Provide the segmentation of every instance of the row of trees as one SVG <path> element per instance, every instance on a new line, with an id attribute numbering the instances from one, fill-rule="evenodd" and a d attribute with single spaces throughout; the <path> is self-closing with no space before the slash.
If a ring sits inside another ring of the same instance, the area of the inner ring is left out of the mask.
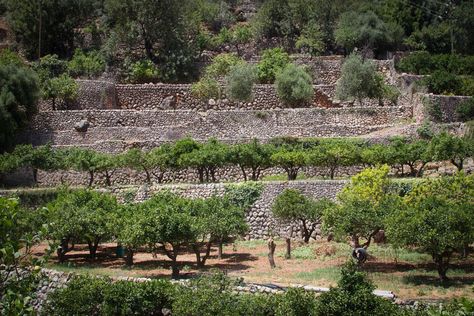
<path id="1" fill-rule="evenodd" d="M 49 145 L 34 147 L 30 145 L 19 145 L 10 153 L 2 154 L 0 161 L 0 172 L 4 173 L 13 171 L 22 167 L 30 167 L 33 171 L 33 177 L 36 183 L 38 170 L 50 171 L 57 170 L 73 170 L 89 173 L 89 186 L 93 185 L 97 175 L 102 175 L 107 185 L 112 185 L 114 173 L 121 168 L 130 168 L 144 173 L 148 183 L 155 181 L 161 184 L 167 172 L 173 172 L 188 168 L 195 169 L 200 182 L 215 182 L 218 169 L 228 166 L 236 166 L 241 170 L 244 180 L 260 180 L 264 171 L 272 167 L 279 167 L 285 171 L 289 180 L 295 180 L 302 168 L 312 166 L 327 169 L 326 175 L 333 179 L 341 166 L 374 166 L 387 163 L 395 169 L 397 175 L 421 176 L 425 165 L 430 162 L 441 161 L 449 161 L 456 166 L 458 170 L 462 170 L 466 159 L 473 156 L 474 147 L 471 138 L 459 137 L 444 132 L 435 136 L 430 140 L 412 140 L 400 137 L 393 138 L 389 144 L 369 144 L 363 141 L 354 139 L 314 139 L 276 138 L 264 144 L 256 140 L 247 143 L 228 145 L 213 139 L 203 143 L 199 143 L 189 138 L 182 139 L 172 144 L 164 144 L 149 151 L 145 151 L 135 148 L 120 154 L 108 154 L 80 148 L 54 149 Z"/>
<path id="2" fill-rule="evenodd" d="M 333 233 L 337 238 L 344 239 L 349 237 L 354 248 L 362 247 L 368 249 L 375 235 L 384 230 L 388 241 L 396 247 L 413 247 L 430 255 L 436 265 L 440 278 L 445 282 L 450 260 L 456 252 L 466 257 L 465 251 L 474 240 L 474 177 L 465 175 L 461 171 L 452 177 L 443 177 L 436 179 L 420 180 L 404 188 L 388 179 L 389 167 L 385 165 L 380 168 L 368 168 L 352 178 L 350 183 L 338 194 L 335 202 L 325 199 L 315 201 L 294 189 L 287 189 L 278 196 L 272 207 L 273 215 L 280 219 L 299 222 L 304 241 L 308 242 L 316 224 L 322 222 L 324 231 Z"/>
<path id="3" fill-rule="evenodd" d="M 88 244 L 91 259 L 96 257 L 98 247 L 101 243 L 114 240 L 126 250 L 125 263 L 133 266 L 133 257 L 135 253 L 144 249 L 155 254 L 161 252 L 170 258 L 173 276 L 176 277 L 179 273 L 178 256 L 186 249 L 195 253 L 197 267 L 203 267 L 211 253 L 211 248 L 214 244 L 218 249 L 218 258 L 222 256 L 223 243 L 229 238 L 244 235 L 248 229 L 245 217 L 245 210 L 253 204 L 260 193 L 261 187 L 257 185 L 244 185 L 235 187 L 227 187 L 224 196 L 219 197 L 215 196 L 205 199 L 187 199 L 168 192 L 159 193 L 143 203 L 135 204 L 119 204 L 112 195 L 91 190 L 65 190 L 59 193 L 58 197 L 45 208 L 36 212 L 36 222 L 49 223 L 47 238 L 60 247 L 57 252 L 60 263 L 65 260 L 67 252 L 73 250 L 75 244 Z"/>

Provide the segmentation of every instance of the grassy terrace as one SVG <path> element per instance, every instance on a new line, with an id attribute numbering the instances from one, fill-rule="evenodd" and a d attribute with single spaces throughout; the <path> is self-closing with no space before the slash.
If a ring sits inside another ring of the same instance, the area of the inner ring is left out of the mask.
<path id="1" fill-rule="evenodd" d="M 217 249 L 213 248 L 211 257 L 206 264 L 206 268 L 198 270 L 195 263 L 195 258 L 193 252 L 186 252 L 180 255 L 182 276 L 190 276 L 216 268 L 224 270 L 232 277 L 243 277 L 246 282 L 271 283 L 282 285 L 297 284 L 308 284 L 318 286 L 334 286 L 340 276 L 340 266 L 350 257 L 351 247 L 345 243 L 314 241 L 307 245 L 295 242 L 293 244 L 292 259 L 284 260 L 284 240 L 276 240 L 276 269 L 271 270 L 268 263 L 266 241 L 260 240 L 245 241 L 241 240 L 225 246 L 223 259 L 218 260 L 216 256 Z M 388 245 L 372 245 L 369 249 L 370 258 L 364 268 L 379 289 L 392 290 L 399 298 L 444 299 L 462 296 L 474 297 L 473 287 L 474 283 L 474 257 L 472 253 L 467 260 L 459 261 L 459 254 L 454 256 L 452 268 L 447 272 L 451 280 L 445 284 L 440 284 L 436 270 L 428 255 L 419 253 L 413 250 L 395 249 Z M 87 250 L 78 245 L 77 250 L 70 253 L 67 263 L 60 264 L 52 257 L 47 266 L 54 269 L 67 272 L 96 274 L 116 277 L 121 276 L 162 278 L 168 278 L 171 273 L 168 260 L 162 253 L 153 258 L 151 253 L 140 253 L 136 255 L 135 265 L 131 268 L 126 267 L 123 260 L 115 257 L 115 244 L 105 244 L 98 259 L 94 261 L 87 260 Z M 40 246 L 36 251 L 38 255 L 43 252 Z"/>

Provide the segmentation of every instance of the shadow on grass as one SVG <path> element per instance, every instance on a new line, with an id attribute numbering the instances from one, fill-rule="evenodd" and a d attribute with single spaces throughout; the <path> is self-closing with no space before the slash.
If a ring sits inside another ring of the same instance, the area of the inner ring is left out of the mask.
<path id="1" fill-rule="evenodd" d="M 474 276 L 449 276 L 449 270 L 448 272 L 448 280 L 443 282 L 439 278 L 437 275 L 428 275 L 418 274 L 403 276 L 403 282 L 409 284 L 417 286 L 422 285 L 426 285 L 438 287 L 449 288 L 457 288 L 474 285 Z"/>

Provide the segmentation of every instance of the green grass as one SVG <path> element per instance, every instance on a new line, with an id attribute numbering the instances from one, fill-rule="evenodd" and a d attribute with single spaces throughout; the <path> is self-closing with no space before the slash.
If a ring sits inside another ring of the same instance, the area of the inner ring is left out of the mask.
<path id="1" fill-rule="evenodd" d="M 292 249 L 291 254 L 292 259 L 305 259 L 303 260 L 312 259 L 316 259 L 316 256 L 314 251 L 314 247 L 304 245 L 299 247 Z M 277 252 L 277 257 L 284 257 L 286 252 L 287 251 L 280 251 L 282 252 Z"/>
<path id="2" fill-rule="evenodd" d="M 335 282 L 339 279 L 341 274 L 340 271 L 340 267 L 336 266 L 332 267 L 319 268 L 314 270 L 310 272 L 301 272 L 294 274 L 294 277 L 301 280 L 309 282 L 312 282 L 323 279 L 328 281 Z"/>

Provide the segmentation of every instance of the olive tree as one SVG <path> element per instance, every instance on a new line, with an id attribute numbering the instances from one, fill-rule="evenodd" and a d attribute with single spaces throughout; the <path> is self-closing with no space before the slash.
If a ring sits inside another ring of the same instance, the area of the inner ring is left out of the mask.
<path id="1" fill-rule="evenodd" d="M 256 74 L 255 67 L 244 63 L 232 67 L 229 73 L 226 78 L 227 88 L 226 86 L 227 95 L 231 100 L 244 102 L 252 100 L 252 93 L 254 84 L 256 80 Z"/>
<path id="2" fill-rule="evenodd" d="M 388 177 L 389 167 L 385 165 L 378 168 L 369 168 L 352 177 L 350 183 L 344 187 L 342 191 L 337 195 L 337 207 L 327 208 L 323 215 L 323 223 L 325 230 L 332 230 L 337 236 L 341 237 L 350 236 L 352 245 L 355 248 L 363 247 L 368 248 L 373 238 L 384 226 L 384 221 L 387 215 L 400 204 L 398 196 L 392 195 L 388 190 L 390 182 Z M 362 237 L 366 241 L 362 244 L 359 242 Z"/>
<path id="3" fill-rule="evenodd" d="M 422 251 L 430 254 L 437 267 L 439 276 L 442 281 L 447 281 L 447 271 L 454 252 L 459 251 L 474 241 L 474 179 L 473 175 L 468 176 L 459 171 L 454 177 L 443 177 L 436 179 L 427 179 L 417 184 L 404 198 L 403 202 L 404 207 L 395 212 L 386 219 L 387 236 L 395 245 L 411 247 L 416 247 Z"/>
<path id="4" fill-rule="evenodd" d="M 282 71 L 276 75 L 276 79 L 275 84 L 277 93 L 280 99 L 286 104 L 292 106 L 297 106 L 308 102 L 313 98 L 314 93 L 311 76 L 307 73 L 303 67 L 290 63 Z"/>
<path id="5" fill-rule="evenodd" d="M 298 221 L 300 225 L 304 242 L 308 243 L 320 220 L 324 210 L 331 207 L 332 203 L 329 199 L 323 199 L 316 201 L 303 195 L 298 189 L 286 189 L 278 195 L 272 207 L 272 212 L 275 217 L 283 220 Z"/>

